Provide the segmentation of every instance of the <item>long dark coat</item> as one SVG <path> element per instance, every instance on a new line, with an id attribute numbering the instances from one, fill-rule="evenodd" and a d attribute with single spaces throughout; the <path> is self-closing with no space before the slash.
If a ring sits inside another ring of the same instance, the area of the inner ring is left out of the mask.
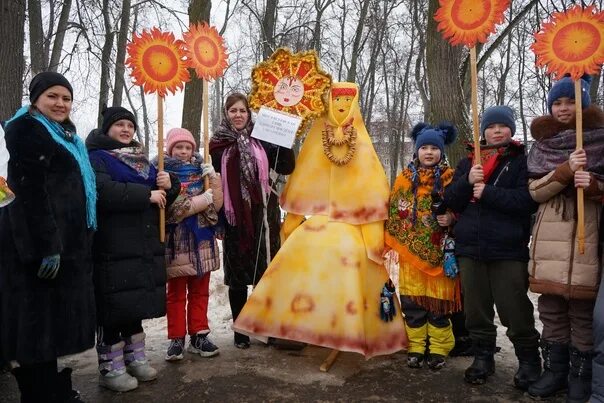
<path id="1" fill-rule="evenodd" d="M 14 202 L 0 210 L 0 358 L 28 364 L 54 360 L 60 356 L 81 352 L 94 346 L 95 314 L 91 254 L 92 230 L 87 228 L 85 193 L 79 167 L 75 159 L 65 148 L 54 141 L 43 125 L 26 113 L 10 123 L 6 129 L 6 143 L 11 156 L 8 169 L 8 182 L 16 197 Z M 37 276 L 42 257 L 59 254 L 61 258 L 59 272 L 54 280 L 41 280 Z"/>
<path id="2" fill-rule="evenodd" d="M 228 224 L 222 212 L 222 220 L 225 224 L 225 232 L 223 244 L 223 255 L 224 281 L 226 285 L 233 287 L 242 287 L 255 284 L 259 281 L 267 267 L 266 257 L 265 232 L 263 222 L 263 206 L 252 204 L 252 217 L 254 233 L 242 235 L 252 239 L 252 248 L 244 253 L 240 247 L 240 236 L 239 229 Z M 294 171 L 295 164 L 295 155 L 291 150 L 268 143 L 260 141 L 266 153 L 270 168 L 280 174 L 287 175 Z M 270 249 L 271 259 L 275 256 L 280 246 L 280 239 L 279 235 L 281 218 L 277 196 L 271 192 L 267 205 L 267 215 L 269 226 Z M 216 172 L 221 172 L 221 162 L 225 148 L 216 148 L 211 152 L 212 162 Z"/>
<path id="3" fill-rule="evenodd" d="M 101 150 L 109 150 L 119 148 L 120 144 L 96 130 L 87 137 L 86 144 L 90 152 L 91 163 L 96 173 L 98 199 L 97 203 L 98 229 L 95 235 L 93 244 L 94 276 L 97 306 L 97 316 L 98 324 L 107 327 L 121 327 L 145 319 L 165 316 L 166 270 L 164 244 L 159 241 L 159 208 L 149 200 L 151 191 L 158 188 L 136 183 L 124 183 L 113 179 L 108 169 L 108 159 L 116 158 Z M 172 188 L 167 192 L 167 201 L 170 205 L 179 193 L 180 183 L 175 177 L 171 177 Z"/>
<path id="4" fill-rule="evenodd" d="M 455 248 L 456 255 L 468 257 L 477 260 L 502 260 L 529 261 L 528 244 L 530 233 L 530 216 L 537 210 L 537 205 L 530 196 L 528 189 L 528 175 L 526 157 L 524 153 L 524 146 L 510 143 L 508 152 L 501 160 L 487 182 L 480 201 L 473 201 L 473 186 L 468 181 L 468 175 L 473 162 L 468 158 L 461 160 L 456 169 L 452 184 L 445 189 L 445 204 L 460 215 L 454 229 L 456 241 Z"/>

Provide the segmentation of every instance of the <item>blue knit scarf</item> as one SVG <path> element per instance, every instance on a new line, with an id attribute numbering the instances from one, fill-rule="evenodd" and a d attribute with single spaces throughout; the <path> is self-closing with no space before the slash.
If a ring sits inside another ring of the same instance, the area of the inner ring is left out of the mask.
<path id="1" fill-rule="evenodd" d="M 83 142 L 75 132 L 72 136 L 67 137 L 65 129 L 58 123 L 49 119 L 41 113 L 32 113 L 30 115 L 45 127 L 53 140 L 58 144 L 65 148 L 74 158 L 78 164 L 84 187 L 86 199 L 87 223 L 88 228 L 96 230 L 97 226 L 96 211 L 96 204 L 97 198 L 95 173 L 90 163 L 87 150 Z M 11 119 L 7 121 L 7 125 L 14 120 L 28 113 L 30 108 L 29 106 L 22 106 Z"/>

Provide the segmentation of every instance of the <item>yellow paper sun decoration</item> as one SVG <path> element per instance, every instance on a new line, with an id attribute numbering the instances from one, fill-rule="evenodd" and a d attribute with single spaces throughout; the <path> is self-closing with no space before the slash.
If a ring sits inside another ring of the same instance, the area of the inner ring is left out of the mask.
<path id="1" fill-rule="evenodd" d="M 128 56 L 126 63 L 132 70 L 131 74 L 136 85 L 141 85 L 146 93 L 157 92 L 159 96 L 165 97 L 168 91 L 174 93 L 178 90 L 183 88 L 184 83 L 190 80 L 183 48 L 184 42 L 180 40 L 176 40 L 173 34 L 169 32 L 163 32 L 154 27 L 151 31 L 144 30 L 140 36 L 133 34 L 132 42 L 127 46 Z"/>
<path id="2" fill-rule="evenodd" d="M 319 66 L 318 57 L 314 50 L 293 54 L 287 49 L 281 48 L 276 50 L 269 59 L 256 65 L 252 72 L 252 82 L 253 86 L 249 101 L 251 109 L 258 110 L 262 105 L 271 108 L 300 116 L 303 120 L 299 134 L 307 120 L 320 116 L 327 110 L 327 94 L 331 85 L 331 76 L 323 71 Z"/>
<path id="3" fill-rule="evenodd" d="M 457 45 L 462 44 L 471 47 L 475 46 L 477 42 L 485 43 L 489 35 L 495 31 L 495 26 L 503 21 L 505 12 L 509 6 L 510 0 L 439 0 L 440 6 L 434 17 L 438 24 L 437 30 L 442 31 L 444 37 L 453 45 Z"/>
<path id="4" fill-rule="evenodd" d="M 559 78 L 568 73 L 575 80 L 579 78 L 584 74 L 595 74 L 599 72 L 601 65 L 604 61 L 604 12 L 596 12 L 594 5 L 584 9 L 580 6 L 576 6 L 563 13 L 554 13 L 550 22 L 544 23 L 540 31 L 535 34 L 535 42 L 531 47 L 537 57 L 536 62 L 537 66 L 547 66 L 547 73 Z"/>
<path id="5" fill-rule="evenodd" d="M 191 68 L 194 68 L 198 77 L 207 80 L 215 79 L 222 76 L 228 64 L 226 50 L 223 39 L 218 32 L 215 27 L 208 25 L 205 23 L 191 25 L 189 31 L 183 34 L 186 44 L 185 51 L 189 60 Z"/>

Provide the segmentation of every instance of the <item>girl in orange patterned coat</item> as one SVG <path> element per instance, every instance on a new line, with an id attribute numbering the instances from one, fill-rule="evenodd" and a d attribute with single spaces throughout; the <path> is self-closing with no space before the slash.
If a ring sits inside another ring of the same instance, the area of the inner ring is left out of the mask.
<path id="1" fill-rule="evenodd" d="M 412 368 L 421 368 L 425 359 L 430 370 L 440 370 L 445 364 L 445 358 L 454 346 L 454 338 L 449 315 L 461 308 L 460 288 L 457 272 L 445 270 L 443 246 L 448 228 L 453 223 L 453 216 L 442 203 L 444 190 L 451 182 L 454 170 L 448 166 L 444 152 L 444 146 L 453 142 L 456 136 L 455 127 L 445 124 L 435 127 L 420 122 L 411 132 L 415 143 L 415 158 L 397 178 L 391 193 L 389 205 L 389 216 L 386 226 L 385 243 L 400 255 L 399 285 L 402 310 L 405 315 L 405 325 L 409 340 L 407 364 Z M 427 348 L 428 337 L 430 342 Z"/>

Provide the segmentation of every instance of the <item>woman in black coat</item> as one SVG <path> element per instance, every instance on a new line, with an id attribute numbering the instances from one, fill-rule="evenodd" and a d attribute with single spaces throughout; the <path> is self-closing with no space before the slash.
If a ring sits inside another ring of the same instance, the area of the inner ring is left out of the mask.
<path id="1" fill-rule="evenodd" d="M 250 137 L 253 127 L 247 99 L 243 94 L 235 93 L 227 97 L 224 108 L 224 117 L 219 128 L 212 137 L 209 148 L 215 170 L 221 174 L 224 197 L 223 215 L 226 223 L 224 240 L 223 265 L 225 273 L 225 283 L 229 288 L 229 299 L 234 322 L 247 300 L 247 285 L 257 284 L 267 267 L 267 254 L 263 221 L 264 213 L 264 203 L 261 189 L 268 190 L 268 171 L 273 168 L 278 174 L 289 175 L 295 168 L 295 157 L 292 150 L 276 146 Z M 279 248 L 280 212 L 276 195 L 272 192 L 266 196 L 266 210 L 269 229 L 270 258 L 274 257 Z M 249 336 L 234 333 L 234 345 L 239 348 L 249 348 Z"/>
<path id="2" fill-rule="evenodd" d="M 139 143 L 133 140 L 137 124 L 134 115 L 123 107 L 112 107 L 104 110 L 102 127 L 93 131 L 86 140 L 91 162 L 96 174 L 98 197 L 97 209 L 99 223 L 93 246 L 94 277 L 97 306 L 97 351 L 99 360 L 100 384 L 112 390 L 123 392 L 134 389 L 138 386 L 138 381 L 149 381 L 156 378 L 158 372 L 149 365 L 145 357 L 144 346 L 145 336 L 142 326 L 142 319 L 165 316 L 165 290 L 166 276 L 164 244 L 159 241 L 159 207 L 166 207 L 174 201 L 180 190 L 180 182 L 163 171 L 158 172 L 149 162 Z"/>
<path id="3" fill-rule="evenodd" d="M 34 77 L 29 85 L 31 106 L 21 108 L 6 125 L 6 144 L 11 156 L 8 168 L 8 183 L 16 197 L 13 203 L 0 210 L 0 361 L 15 361 L 20 365 L 12 371 L 17 380 L 23 402 L 47 402 L 78 401 L 78 394 L 71 389 L 71 369 L 67 368 L 57 374 L 57 357 L 81 352 L 94 346 L 95 311 L 90 250 L 93 232 L 96 226 L 95 205 L 96 201 L 95 178 L 83 143 L 77 135 L 70 119 L 73 91 L 67 79 L 58 73 L 44 72 Z"/>

